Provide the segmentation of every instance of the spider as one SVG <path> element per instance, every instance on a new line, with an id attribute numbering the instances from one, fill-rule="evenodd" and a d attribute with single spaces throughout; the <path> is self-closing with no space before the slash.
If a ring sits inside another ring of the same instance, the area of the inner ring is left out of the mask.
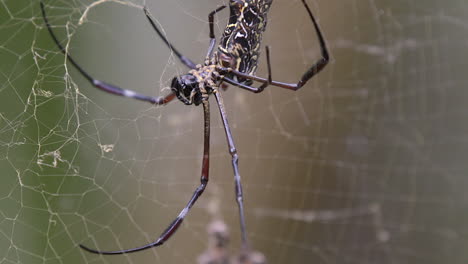
<path id="1" fill-rule="evenodd" d="M 241 180 L 238 163 L 239 158 L 228 122 L 227 115 L 219 88 L 224 82 L 255 93 L 261 92 L 269 85 L 296 91 L 326 66 L 329 60 L 329 56 L 325 42 L 319 27 L 310 9 L 305 0 L 301 0 L 309 16 L 315 30 L 319 43 L 322 57 L 317 61 L 305 72 L 297 83 L 286 83 L 272 80 L 269 46 L 265 46 L 268 72 L 268 78 L 263 78 L 255 75 L 259 54 L 261 39 L 267 23 L 267 14 L 273 0 L 229 0 L 230 15 L 229 21 L 220 40 L 217 50 L 213 52 L 216 40 L 214 32 L 214 15 L 226 7 L 226 5 L 221 6 L 209 13 L 208 18 L 210 41 L 208 51 L 203 64 L 196 64 L 179 52 L 162 33 L 155 23 L 147 9 L 143 8 L 146 17 L 154 30 L 165 44 L 185 66 L 190 69 L 187 74 L 174 77 L 171 83 L 171 92 L 164 96 L 155 97 L 145 95 L 104 82 L 94 78 L 79 65 L 62 45 L 56 36 L 47 18 L 44 5 L 41 0 L 40 5 L 44 21 L 53 41 L 68 60 L 95 88 L 111 94 L 127 97 L 157 105 L 164 105 L 176 98 L 186 105 L 203 105 L 204 121 L 204 142 L 200 184 L 195 190 L 189 201 L 179 214 L 169 225 L 154 242 L 136 248 L 112 251 L 103 251 L 90 248 L 80 244 L 81 248 L 92 253 L 108 255 L 131 253 L 159 246 L 169 239 L 177 230 L 192 207 L 205 190 L 209 179 L 210 143 L 210 114 L 209 95 L 214 94 L 221 117 L 227 140 L 228 147 L 232 162 L 235 186 L 235 196 L 238 204 L 242 249 L 249 250 L 246 227 Z M 257 87 L 252 86 L 254 81 L 262 84 Z"/>

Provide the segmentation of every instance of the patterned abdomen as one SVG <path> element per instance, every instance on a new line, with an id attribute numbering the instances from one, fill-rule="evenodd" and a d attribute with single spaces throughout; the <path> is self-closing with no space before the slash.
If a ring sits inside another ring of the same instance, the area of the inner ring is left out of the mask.
<path id="1" fill-rule="evenodd" d="M 222 36 L 218 48 L 218 62 L 225 67 L 230 67 L 238 71 L 252 75 L 256 73 L 258 58 L 259 58 L 262 35 L 266 28 L 267 22 L 267 13 L 271 5 L 273 0 L 230 0 L 230 18 Z M 246 83 L 246 80 L 237 79 L 238 81 Z"/>

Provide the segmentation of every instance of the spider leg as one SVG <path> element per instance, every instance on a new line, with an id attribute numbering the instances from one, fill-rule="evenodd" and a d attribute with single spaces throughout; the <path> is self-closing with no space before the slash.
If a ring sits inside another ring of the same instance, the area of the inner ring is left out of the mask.
<path id="1" fill-rule="evenodd" d="M 162 33 L 156 25 L 156 24 L 151 17 L 151 15 L 146 7 L 143 8 L 144 12 L 151 25 L 158 35 L 169 48 L 177 57 L 181 62 L 189 68 L 194 69 L 196 68 L 196 64 L 193 62 L 188 58 L 182 55 L 169 41 Z"/>
<path id="2" fill-rule="evenodd" d="M 113 251 L 102 251 L 90 248 L 80 244 L 79 246 L 83 249 L 91 253 L 106 255 L 113 255 L 131 253 L 159 246 L 169 239 L 175 233 L 194 204 L 204 191 L 208 183 L 209 177 L 209 163 L 210 155 L 209 151 L 210 145 L 210 115 L 209 102 L 207 99 L 202 101 L 204 114 L 204 145 L 201 174 L 200 181 L 200 185 L 197 187 L 189 201 L 176 218 L 164 231 L 158 238 L 156 241 L 143 246 L 129 249 Z"/>
<path id="3" fill-rule="evenodd" d="M 232 158 L 232 163 L 234 174 L 235 188 L 235 192 L 236 200 L 238 205 L 240 222 L 241 232 L 242 246 L 244 250 L 248 251 L 249 249 L 246 227 L 245 217 L 243 201 L 243 194 L 240 173 L 239 174 L 238 159 L 239 159 L 230 128 L 228 123 L 227 116 L 222 97 L 220 92 L 214 92 L 217 103 L 221 116 L 227 139 L 230 154 Z"/>
<path id="4" fill-rule="evenodd" d="M 60 50 L 67 58 L 74 67 L 95 87 L 105 92 L 110 93 L 116 95 L 127 97 L 147 102 L 158 105 L 163 105 L 171 101 L 175 98 L 175 94 L 171 93 L 163 97 L 157 97 L 140 94 L 132 90 L 124 89 L 117 86 L 112 85 L 99 80 L 95 79 L 82 68 L 71 56 L 67 51 L 63 45 L 59 42 L 49 23 L 48 19 L 46 15 L 45 8 L 43 3 L 41 0 L 40 5 L 41 9 L 43 18 L 49 32 L 53 40 Z"/>
<path id="5" fill-rule="evenodd" d="M 214 48 L 216 40 L 214 32 L 214 15 L 226 7 L 226 5 L 223 5 L 209 13 L 208 17 L 209 23 L 209 30 L 210 43 L 208 51 L 206 57 L 205 61 L 205 65 L 207 65 L 209 64 L 209 60 L 211 57 L 212 52 Z"/>
<path id="6" fill-rule="evenodd" d="M 320 29 L 310 9 L 305 0 L 302 0 L 303 5 L 307 11 L 312 22 L 318 38 L 320 46 L 322 58 L 320 59 L 308 69 L 297 83 L 288 83 L 275 81 L 271 81 L 271 85 L 287 89 L 293 90 L 297 90 L 303 86 L 306 82 L 318 73 L 328 64 L 329 60 L 329 55 L 326 44 Z M 243 78 L 252 80 L 262 82 L 264 83 L 268 81 L 267 79 L 247 74 L 234 70 L 230 70 L 230 73 Z M 240 87 L 249 90 L 253 92 L 258 92 L 258 90 L 253 87 L 237 85 Z M 225 80 L 228 82 L 233 80 Z M 229 70 L 228 68 L 224 70 Z"/>

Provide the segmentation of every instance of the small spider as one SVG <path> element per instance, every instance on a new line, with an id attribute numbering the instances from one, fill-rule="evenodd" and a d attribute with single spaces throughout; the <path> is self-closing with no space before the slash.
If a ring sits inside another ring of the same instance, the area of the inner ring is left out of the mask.
<path id="1" fill-rule="evenodd" d="M 79 245 L 83 249 L 92 253 L 108 255 L 121 254 L 135 252 L 162 245 L 166 241 L 175 233 L 191 208 L 204 191 L 209 179 L 210 117 L 209 95 L 214 94 L 226 134 L 229 152 L 232 157 L 235 185 L 235 194 L 239 211 L 242 246 L 245 251 L 249 250 L 245 220 L 241 179 L 239 172 L 237 152 L 228 122 L 224 105 L 219 88 L 225 82 L 255 93 L 261 92 L 269 85 L 292 90 L 297 90 L 326 66 L 329 60 L 329 56 L 324 39 L 317 23 L 305 0 L 301 0 L 310 18 L 318 38 L 322 57 L 305 72 L 297 83 L 288 83 L 273 81 L 271 77 L 271 66 L 268 45 L 266 49 L 266 55 L 268 71 L 268 79 L 255 76 L 259 56 L 261 39 L 267 23 L 267 14 L 273 0 L 229 0 L 230 13 L 229 22 L 223 33 L 217 50 L 213 52 L 216 41 L 214 31 L 214 15 L 226 7 L 226 5 L 221 6 L 208 14 L 210 45 L 203 65 L 197 65 L 178 51 L 159 30 L 146 8 L 143 9 L 148 20 L 153 28 L 162 40 L 182 63 L 190 69 L 187 74 L 174 77 L 171 83 L 171 91 L 168 95 L 161 97 L 148 96 L 95 79 L 82 68 L 71 56 L 57 38 L 48 21 L 42 0 L 40 4 L 44 21 L 54 42 L 72 65 L 96 88 L 112 94 L 136 99 L 158 105 L 164 105 L 177 98 L 186 105 L 203 105 L 204 115 L 204 144 L 200 184 L 196 189 L 186 205 L 177 216 L 155 241 L 144 246 L 128 249 L 112 251 L 102 251 Z M 259 87 L 251 86 L 254 81 L 262 83 Z"/>

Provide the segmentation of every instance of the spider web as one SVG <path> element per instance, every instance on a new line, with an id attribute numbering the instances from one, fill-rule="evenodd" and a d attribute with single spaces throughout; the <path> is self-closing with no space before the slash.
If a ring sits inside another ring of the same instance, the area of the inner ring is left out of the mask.
<path id="1" fill-rule="evenodd" d="M 271 263 L 467 263 L 468 208 L 466 192 L 468 185 L 466 157 L 468 153 L 467 84 L 468 5 L 463 0 L 441 1 L 308 1 L 324 32 L 333 60 L 327 68 L 297 93 L 271 87 L 261 94 L 254 94 L 232 87 L 223 93 L 229 118 L 240 156 L 240 168 L 244 186 L 248 233 L 253 248 L 263 253 Z M 237 208 L 234 198 L 232 171 L 224 133 L 215 103 L 212 99 L 211 178 L 207 190 L 194 207 L 177 234 L 162 247 L 134 254 L 117 256 L 99 256 L 86 253 L 77 247 L 79 243 L 106 250 L 134 247 L 153 241 L 184 206 L 199 181 L 202 146 L 202 109 L 174 102 L 164 107 L 155 107 L 129 99 L 109 95 L 95 89 L 69 64 L 50 39 L 41 16 L 38 1 L 0 0 L 0 213 L 0 263 L 195 263 L 209 245 L 206 229 L 212 220 L 221 218 L 230 230 L 230 250 L 233 255 L 240 247 Z M 187 72 L 155 35 L 139 7 L 146 5 L 176 47 L 196 62 L 202 62 L 208 45 L 207 14 L 226 1 L 219 0 L 135 1 L 44 0 L 52 27 L 75 58 L 93 77 L 150 95 L 164 95 L 173 76 Z M 275 0 L 269 16 L 269 25 L 263 41 L 271 46 L 274 80 L 296 81 L 309 64 L 320 57 L 319 48 L 308 17 L 299 1 Z M 227 12 L 223 11 L 216 18 L 217 37 L 227 23 Z M 259 75 L 265 76 L 265 60 L 262 56 Z"/>

